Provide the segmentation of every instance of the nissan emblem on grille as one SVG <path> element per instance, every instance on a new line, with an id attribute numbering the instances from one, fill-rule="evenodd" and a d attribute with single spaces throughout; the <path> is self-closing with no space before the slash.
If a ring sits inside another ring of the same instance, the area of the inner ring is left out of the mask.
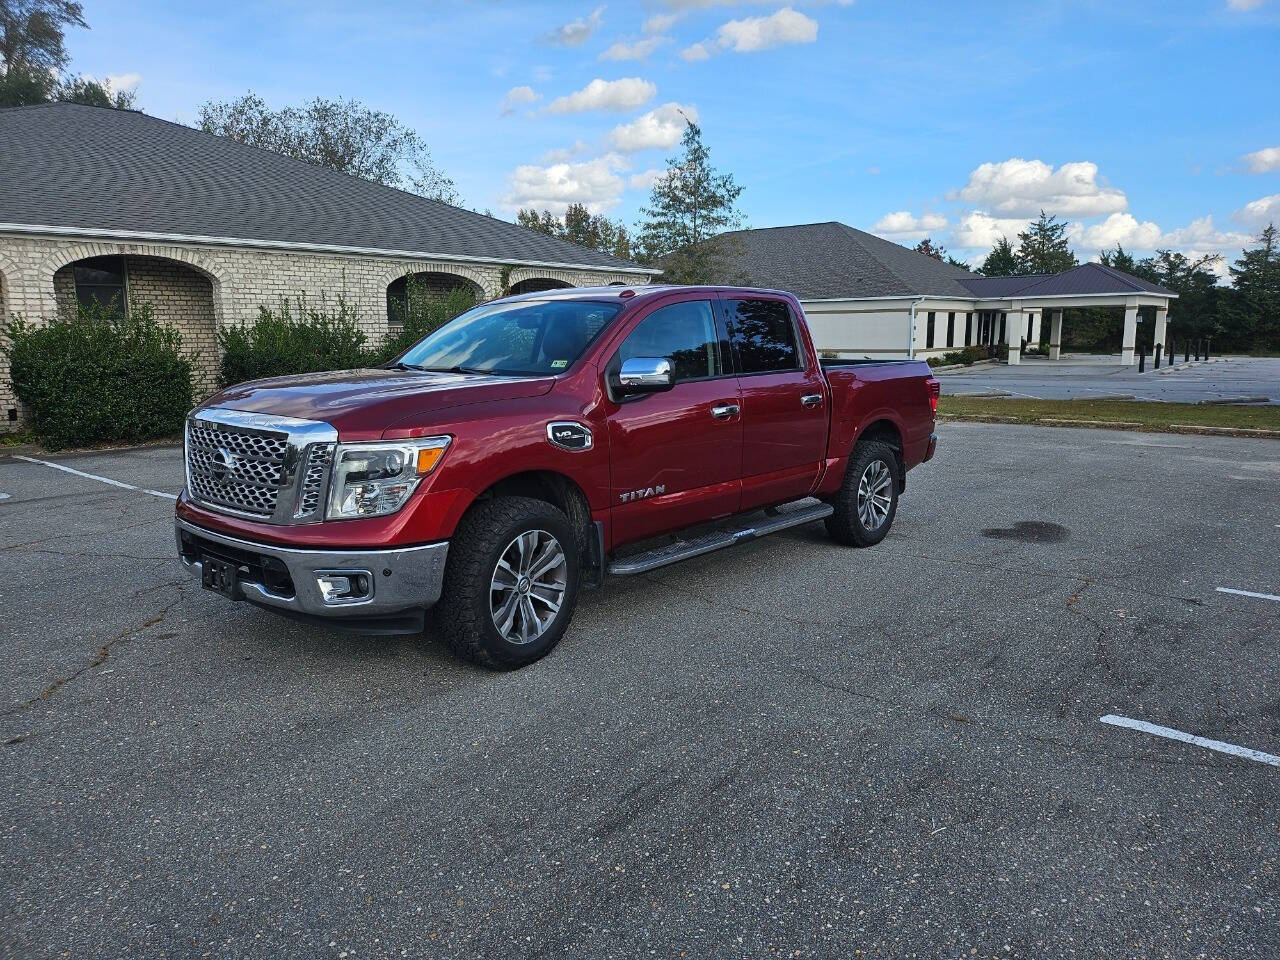
<path id="1" fill-rule="evenodd" d="M 288 445 L 288 435 L 258 430 L 245 430 L 209 421 L 193 420 L 188 427 L 188 466 L 191 494 L 195 499 L 213 506 L 265 517 L 273 513 L 277 503 Z"/>

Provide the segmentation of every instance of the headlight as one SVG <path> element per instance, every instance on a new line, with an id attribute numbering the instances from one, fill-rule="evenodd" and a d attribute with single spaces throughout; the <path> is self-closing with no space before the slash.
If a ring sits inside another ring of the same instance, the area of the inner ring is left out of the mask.
<path id="1" fill-rule="evenodd" d="M 335 451 L 330 482 L 326 519 L 345 519 L 388 515 L 402 508 L 423 477 L 431 473 L 442 458 L 451 441 L 447 435 L 406 442 L 339 444 Z"/>

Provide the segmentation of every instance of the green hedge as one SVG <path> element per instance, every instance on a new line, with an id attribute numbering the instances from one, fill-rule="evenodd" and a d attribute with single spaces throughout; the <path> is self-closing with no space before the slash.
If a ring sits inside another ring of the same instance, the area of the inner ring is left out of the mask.
<path id="1" fill-rule="evenodd" d="M 968 366 L 978 361 L 989 359 L 989 348 L 985 346 L 969 346 L 957 351 L 953 351 L 937 356 L 927 357 L 927 363 L 931 366 L 946 366 L 960 364 Z"/>
<path id="2" fill-rule="evenodd" d="M 291 302 L 282 299 L 277 309 L 261 306 L 256 322 L 226 328 L 218 333 L 222 348 L 221 379 L 224 386 L 255 379 L 292 374 L 376 366 L 395 358 L 441 325 L 476 305 L 476 297 L 466 290 L 456 290 L 443 295 L 433 295 L 415 286 L 413 277 L 408 278 L 406 304 L 392 303 L 391 312 L 400 325 L 379 343 L 370 344 L 355 311 L 340 296 L 332 305 L 323 296 L 314 304 L 301 297 Z"/>
<path id="3" fill-rule="evenodd" d="M 178 433 L 192 404 L 191 364 L 180 352 L 181 340 L 174 328 L 156 321 L 149 304 L 140 304 L 126 315 L 116 306 L 105 307 L 95 302 L 74 314 L 35 327 L 16 317 L 6 325 L 3 350 L 10 360 L 10 373 L 17 398 L 30 409 L 30 432 L 48 449 L 114 442 L 137 442 Z"/>
<path id="4" fill-rule="evenodd" d="M 299 296 L 292 304 L 283 298 L 276 310 L 261 305 L 255 323 L 225 328 L 219 332 L 222 354 L 220 369 L 222 384 L 229 385 L 255 379 L 292 374 L 365 367 L 377 362 L 378 354 L 368 348 L 366 333 L 359 327 L 357 313 L 340 297 L 333 308 L 323 296 L 316 305 Z"/>

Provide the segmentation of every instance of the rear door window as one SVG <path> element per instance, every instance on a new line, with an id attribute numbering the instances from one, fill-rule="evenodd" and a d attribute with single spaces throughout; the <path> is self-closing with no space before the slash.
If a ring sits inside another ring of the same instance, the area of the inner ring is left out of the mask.
<path id="1" fill-rule="evenodd" d="M 787 304 L 778 300 L 735 299 L 725 301 L 726 315 L 730 340 L 737 359 L 739 374 L 799 370 L 801 365 L 794 323 Z"/>

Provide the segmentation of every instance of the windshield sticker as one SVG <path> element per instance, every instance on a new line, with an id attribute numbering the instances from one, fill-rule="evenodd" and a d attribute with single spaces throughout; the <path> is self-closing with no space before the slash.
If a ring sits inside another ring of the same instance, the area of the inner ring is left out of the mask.
<path id="1" fill-rule="evenodd" d="M 565 368 L 569 362 L 566 360 L 560 359 L 552 361 L 551 368 L 556 369 Z"/>

